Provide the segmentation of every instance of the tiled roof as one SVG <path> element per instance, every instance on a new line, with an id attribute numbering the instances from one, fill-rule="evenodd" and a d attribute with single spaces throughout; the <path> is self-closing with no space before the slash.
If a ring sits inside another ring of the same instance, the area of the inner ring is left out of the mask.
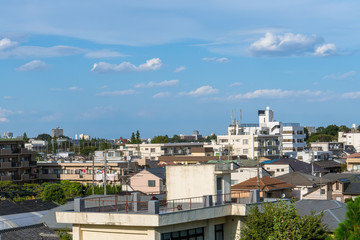
<path id="1" fill-rule="evenodd" d="M 345 157 L 343 158 L 360 158 L 360 153 L 354 153 Z"/>
<path id="2" fill-rule="evenodd" d="M 353 182 L 360 182 L 360 174 L 358 173 L 329 173 L 325 175 L 324 174 L 323 178 L 331 180 L 345 180 L 343 179 Z"/>
<path id="3" fill-rule="evenodd" d="M 290 166 L 295 172 L 299 172 L 308 173 L 308 174 L 312 172 L 312 165 L 303 161 L 292 158 L 283 158 L 275 160 L 263 162 L 262 164 L 281 165 L 290 165 Z M 317 172 L 327 172 L 329 171 L 322 168 L 315 165 L 314 166 L 314 171 Z"/>
<path id="4" fill-rule="evenodd" d="M 16 202 L 8 200 L 1 200 L 0 203 L 0 216 L 5 215 L 17 214 L 19 213 L 34 212 L 48 210 L 56 207 L 59 206 L 59 205 L 51 201 L 42 201 L 41 199 L 37 199 L 35 200 L 29 200 L 18 202 Z"/>
<path id="5" fill-rule="evenodd" d="M 325 160 L 323 161 L 316 161 L 315 160 L 314 165 L 316 165 L 323 168 L 340 168 L 341 166 L 341 164 L 337 162 L 330 160 Z"/>
<path id="6" fill-rule="evenodd" d="M 353 194 L 360 195 L 360 183 L 358 182 L 351 182 L 343 192 L 345 194 Z"/>
<path id="7" fill-rule="evenodd" d="M 289 183 L 267 176 L 263 176 L 260 180 L 260 189 L 263 191 L 270 191 L 280 189 L 292 188 L 296 186 Z M 257 177 L 253 177 L 253 178 L 237 184 L 231 187 L 231 190 L 240 190 L 253 189 L 257 189 Z"/>
<path id="8" fill-rule="evenodd" d="M 44 224 L 40 223 L 42 224 L 37 224 L 24 227 L 13 228 L 2 230 L 0 232 L 0 236 L 1 240 L 30 240 L 28 239 L 35 240 L 51 240 L 60 239 L 57 235 L 55 231 L 51 229 Z"/>
<path id="9" fill-rule="evenodd" d="M 286 174 L 276 177 L 278 179 L 291 184 L 298 186 L 311 186 L 314 184 L 323 184 L 331 181 L 325 178 L 322 178 L 315 176 L 299 172 L 292 172 L 287 174 Z"/>
<path id="10" fill-rule="evenodd" d="M 157 168 L 147 168 L 146 170 L 149 172 L 162 179 L 166 179 L 166 169 L 164 168 L 159 167 Z"/>

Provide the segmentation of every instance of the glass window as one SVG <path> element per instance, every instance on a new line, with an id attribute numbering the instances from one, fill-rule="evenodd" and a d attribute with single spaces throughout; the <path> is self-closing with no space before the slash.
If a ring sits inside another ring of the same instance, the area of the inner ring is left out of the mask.
<path id="1" fill-rule="evenodd" d="M 243 145 L 247 145 L 248 143 L 248 139 L 243 139 Z"/>
<path id="2" fill-rule="evenodd" d="M 248 154 L 248 149 L 243 149 L 243 154 Z"/>
<path id="3" fill-rule="evenodd" d="M 148 180 L 148 187 L 155 187 L 155 180 Z"/>
<path id="4" fill-rule="evenodd" d="M 224 239 L 223 228 L 223 224 L 218 224 L 220 225 L 215 225 L 215 240 L 222 240 Z"/>

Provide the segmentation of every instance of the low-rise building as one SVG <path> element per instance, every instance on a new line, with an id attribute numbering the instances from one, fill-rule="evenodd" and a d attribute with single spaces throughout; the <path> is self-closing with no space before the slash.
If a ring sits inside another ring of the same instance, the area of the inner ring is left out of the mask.
<path id="1" fill-rule="evenodd" d="M 164 193 L 166 190 L 166 173 L 165 168 L 149 168 L 143 170 L 136 174 L 131 177 L 130 178 L 130 187 L 136 191 L 139 191 L 146 194 L 157 194 Z"/>

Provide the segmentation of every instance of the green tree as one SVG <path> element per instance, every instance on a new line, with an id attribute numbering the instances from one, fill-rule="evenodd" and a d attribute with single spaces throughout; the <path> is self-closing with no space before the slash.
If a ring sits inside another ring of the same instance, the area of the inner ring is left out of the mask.
<path id="1" fill-rule="evenodd" d="M 137 130 L 136 135 L 136 143 L 139 144 L 141 143 L 141 140 L 139 130 Z"/>
<path id="2" fill-rule="evenodd" d="M 65 204 L 66 202 L 66 197 L 63 189 L 61 185 L 59 184 L 48 184 L 50 185 L 46 185 L 42 194 L 42 200 L 45 201 L 52 201 L 56 202 L 60 204 Z"/>
<path id="3" fill-rule="evenodd" d="M 85 148 L 81 149 L 80 153 L 83 155 L 89 156 L 90 153 L 94 153 L 98 148 L 94 146 L 86 146 Z"/>
<path id="4" fill-rule="evenodd" d="M 345 219 L 339 224 L 334 233 L 334 239 L 337 240 L 354 240 L 359 239 L 360 233 L 360 196 L 359 196 L 353 201 L 348 201 L 347 204 L 347 211 L 345 217 Z"/>
<path id="5" fill-rule="evenodd" d="M 351 129 L 344 125 L 342 125 L 339 127 L 339 131 L 342 132 L 346 132 L 346 133 L 351 131 Z"/>
<path id="6" fill-rule="evenodd" d="M 136 139 L 135 134 L 136 133 L 132 132 L 130 142 L 132 144 L 136 144 Z"/>
<path id="7" fill-rule="evenodd" d="M 279 201 L 275 203 L 265 203 L 261 206 L 255 206 L 250 209 L 247 219 L 246 226 L 242 228 L 241 235 L 241 239 L 248 240 L 258 240 L 269 239 L 273 240 L 302 239 L 306 239 L 319 240 L 327 238 L 327 234 L 321 221 L 322 214 L 316 216 L 312 214 L 308 216 L 299 216 L 294 204 L 284 201 Z"/>
<path id="8" fill-rule="evenodd" d="M 39 140 L 43 140 L 49 142 L 50 142 L 52 138 L 49 134 L 43 133 L 44 134 L 40 134 L 35 138 Z"/>
<path id="9" fill-rule="evenodd" d="M 26 144 L 27 143 L 29 142 L 29 138 L 27 136 L 26 132 L 24 132 L 23 136 L 23 140 Z"/>
<path id="10" fill-rule="evenodd" d="M 151 143 L 168 143 L 169 141 L 169 139 L 167 135 L 163 136 L 159 135 L 161 136 L 155 136 L 151 141 Z"/>
<path id="11" fill-rule="evenodd" d="M 84 187 L 81 183 L 77 182 L 71 182 L 68 180 L 62 180 L 60 184 L 62 188 L 64 191 L 66 197 L 69 198 L 78 197 L 83 196 L 84 191 Z"/>

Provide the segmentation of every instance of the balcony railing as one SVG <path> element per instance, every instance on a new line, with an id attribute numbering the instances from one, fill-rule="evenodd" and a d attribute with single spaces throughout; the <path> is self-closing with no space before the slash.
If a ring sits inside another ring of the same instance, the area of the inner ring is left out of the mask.
<path id="1" fill-rule="evenodd" d="M 169 200 L 141 201 L 134 201 L 134 195 L 120 196 L 116 195 L 112 196 L 90 198 L 84 199 L 77 199 L 78 207 L 75 207 L 75 211 L 88 212 L 105 212 L 128 213 L 141 213 L 156 214 L 156 212 L 160 214 L 205 208 L 208 207 L 232 204 L 250 204 L 254 193 L 251 191 L 238 191 L 233 193 L 213 195 Z M 156 211 L 154 212 L 154 204 L 158 206 Z"/>

